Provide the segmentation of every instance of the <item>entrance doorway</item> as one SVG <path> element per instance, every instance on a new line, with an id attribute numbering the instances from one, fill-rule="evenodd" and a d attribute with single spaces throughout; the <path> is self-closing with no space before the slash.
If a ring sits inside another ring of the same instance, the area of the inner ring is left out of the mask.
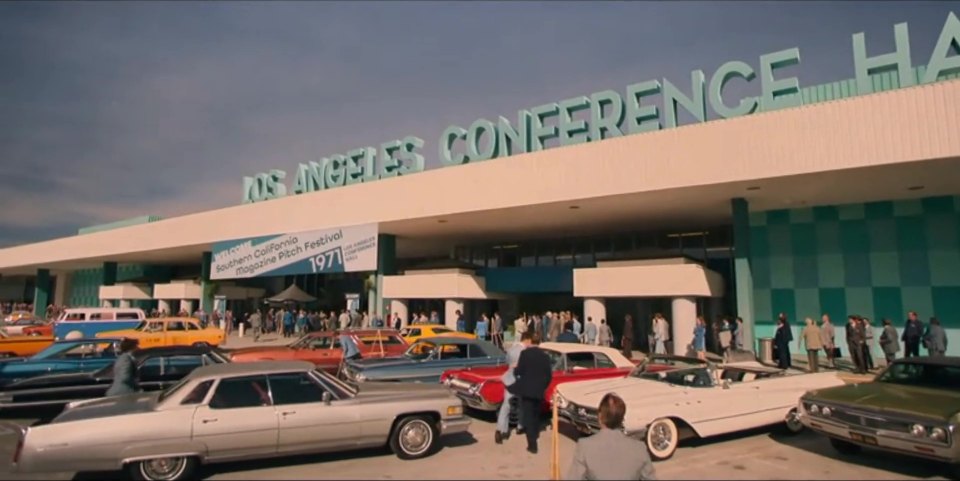
<path id="1" fill-rule="evenodd" d="M 634 320 L 634 349 L 649 353 L 652 348 L 650 337 L 652 330 L 652 319 L 655 313 L 662 313 L 667 320 L 671 322 L 671 298 L 657 298 L 606 298 L 606 306 L 607 322 L 610 326 L 615 339 L 615 345 L 619 347 L 623 332 L 625 315 L 630 314 Z M 667 352 L 671 352 L 669 346 Z"/>

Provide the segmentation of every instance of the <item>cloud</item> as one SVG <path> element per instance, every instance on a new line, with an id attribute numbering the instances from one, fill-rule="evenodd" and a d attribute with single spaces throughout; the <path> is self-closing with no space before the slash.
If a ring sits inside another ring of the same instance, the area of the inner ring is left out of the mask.
<path id="1" fill-rule="evenodd" d="M 241 199 L 241 177 L 276 167 L 292 172 L 298 163 L 409 135 L 423 137 L 428 166 L 436 166 L 436 139 L 447 124 L 467 125 L 477 118 L 514 117 L 517 110 L 609 88 L 621 91 L 630 83 L 667 76 L 681 84 L 693 68 L 710 71 L 725 60 L 742 59 L 755 66 L 760 53 L 800 45 L 802 52 L 801 81 L 806 85 L 853 76 L 848 36 L 865 29 L 873 52 L 891 48 L 893 23 L 909 19 L 916 58 L 925 59 L 950 7 L 940 2 L 825 3 L 637 3 L 311 2 L 268 3 L 120 2 L 0 2 L 0 203 L 0 243 L 25 242 L 74 233 L 78 227 L 147 214 L 170 216 L 236 204 Z"/>

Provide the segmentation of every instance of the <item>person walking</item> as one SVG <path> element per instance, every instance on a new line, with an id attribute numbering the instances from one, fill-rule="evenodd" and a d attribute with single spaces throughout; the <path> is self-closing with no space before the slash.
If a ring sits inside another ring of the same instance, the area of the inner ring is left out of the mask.
<path id="1" fill-rule="evenodd" d="M 596 345 L 598 331 L 597 326 L 594 322 L 592 317 L 588 317 L 585 327 L 585 338 L 586 344 L 591 345 Z"/>
<path id="2" fill-rule="evenodd" d="M 457 332 L 466 333 L 467 331 L 466 324 L 466 320 L 459 309 L 455 311 L 456 320 L 456 324 L 455 324 Z"/>
<path id="3" fill-rule="evenodd" d="M 119 346 L 120 354 L 114 362 L 113 367 L 113 379 L 111 384 L 106 393 L 106 396 L 114 396 L 134 393 L 139 391 L 136 360 L 132 354 L 138 349 L 138 340 L 129 338 L 125 338 L 120 341 Z"/>
<path id="4" fill-rule="evenodd" d="M 629 437 L 623 431 L 623 422 L 626 411 L 626 405 L 620 397 L 613 393 L 606 393 L 601 400 L 598 411 L 600 430 L 592 436 L 580 438 L 577 442 L 572 460 L 564 479 L 576 481 L 587 480 L 657 480 L 655 470 L 646 446 L 643 442 Z"/>
<path id="5" fill-rule="evenodd" d="M 573 329 L 573 333 L 577 336 L 579 342 L 583 342 L 583 326 L 576 314 L 572 316 Z"/>
<path id="6" fill-rule="evenodd" d="M 254 342 L 258 342 L 261 334 L 262 322 L 261 316 L 261 312 L 258 308 L 254 313 L 250 315 L 249 320 L 253 337 L 254 338 Z"/>
<path id="7" fill-rule="evenodd" d="M 802 331 L 798 344 L 803 343 L 804 345 L 800 347 L 807 351 L 808 367 L 808 372 L 815 373 L 819 372 L 819 361 L 818 356 L 819 350 L 823 348 L 822 339 L 822 334 L 820 329 L 816 324 L 814 320 L 809 317 L 805 319 L 805 325 Z"/>
<path id="8" fill-rule="evenodd" d="M 598 343 L 600 346 L 609 347 L 611 346 L 613 334 L 608 324 L 606 324 L 605 319 L 601 319 L 598 328 Z"/>
<path id="9" fill-rule="evenodd" d="M 514 321 L 514 340 L 519 341 L 522 337 L 524 333 L 528 332 L 527 325 L 526 315 L 525 313 Z"/>
<path id="10" fill-rule="evenodd" d="M 499 348 L 503 349 L 503 322 L 498 312 L 495 312 L 491 320 L 491 337 L 493 344 Z"/>
<path id="11" fill-rule="evenodd" d="M 654 345 L 654 352 L 658 354 L 667 354 L 667 343 L 669 340 L 669 327 L 667 322 L 661 313 L 656 313 L 654 317 L 653 327 Z"/>
<path id="12" fill-rule="evenodd" d="M 790 344 L 793 340 L 792 330 L 789 324 L 785 313 L 780 313 L 778 317 L 777 328 L 774 339 L 774 346 L 777 352 L 777 360 L 779 369 L 787 369 L 791 367 L 792 359 L 790 349 Z"/>
<path id="13" fill-rule="evenodd" d="M 866 374 L 866 366 L 863 357 L 863 346 L 865 343 L 865 332 L 859 324 L 858 316 L 854 315 L 849 315 L 846 327 L 846 336 L 848 347 L 854 367 L 854 373 L 859 374 Z"/>
<path id="14" fill-rule="evenodd" d="M 882 350 L 885 356 L 886 362 L 888 366 L 895 360 L 896 355 L 900 350 L 900 346 L 898 340 L 898 334 L 890 319 L 882 319 L 883 329 L 879 341 Z"/>
<path id="15" fill-rule="evenodd" d="M 497 420 L 497 429 L 495 433 L 495 442 L 500 445 L 504 439 L 508 439 L 510 434 L 509 421 L 509 415 L 511 411 L 511 404 L 512 400 L 515 396 L 510 392 L 510 386 L 516 382 L 516 378 L 513 371 L 516 368 L 521 354 L 526 347 L 530 345 L 532 338 L 532 332 L 524 331 L 518 341 L 514 342 L 507 351 L 507 362 L 508 368 L 501 377 L 502 382 L 505 387 L 503 401 L 498 411 Z M 518 417 L 518 431 L 523 425 L 522 420 Z M 523 413 L 518 404 L 518 415 Z"/>
<path id="16" fill-rule="evenodd" d="M 829 315 L 823 314 L 821 318 L 821 341 L 831 368 L 836 369 L 836 364 L 835 360 L 836 354 L 836 350 L 835 337 L 836 333 L 834 325 L 831 323 Z"/>
<path id="17" fill-rule="evenodd" d="M 923 337 L 923 342 L 925 347 L 928 351 L 928 355 L 934 357 L 940 357 L 944 356 L 947 348 L 948 342 L 946 334 L 937 317 L 931 317 L 927 329 Z"/>
<path id="18" fill-rule="evenodd" d="M 724 317 L 720 320 L 719 326 L 719 330 L 717 337 L 721 353 L 724 359 L 729 360 L 732 347 L 733 337 L 732 326 L 731 326 L 728 318 Z"/>
<path id="19" fill-rule="evenodd" d="M 743 321 L 742 317 L 737 317 L 735 322 L 734 341 L 734 348 L 739 351 L 744 350 L 744 332 Z"/>
<path id="20" fill-rule="evenodd" d="M 550 316 L 549 327 L 549 339 L 551 342 L 556 341 L 562 330 L 563 326 L 563 321 L 561 317 L 560 313 L 555 313 Z"/>
<path id="21" fill-rule="evenodd" d="M 692 348 L 695 353 L 697 358 L 701 360 L 705 360 L 706 346 L 706 327 L 705 322 L 702 316 L 697 316 L 696 323 L 693 332 Z"/>
<path id="22" fill-rule="evenodd" d="M 487 339 L 488 332 L 489 320 L 486 314 L 483 314 L 480 320 L 476 324 L 474 333 L 478 339 L 483 340 Z"/>
<path id="23" fill-rule="evenodd" d="M 549 356 L 539 347 L 539 339 L 533 338 L 530 346 L 524 349 L 520 355 L 514 373 L 516 380 L 511 386 L 513 394 L 519 396 L 521 409 L 520 418 L 523 423 L 522 427 L 526 435 L 527 441 L 527 451 L 533 454 L 537 454 L 540 429 L 540 413 L 546 390 L 552 380 L 552 364 Z"/>
<path id="24" fill-rule="evenodd" d="M 860 322 L 865 334 L 865 342 L 863 346 L 864 356 L 864 363 L 865 367 L 868 372 L 874 370 L 874 365 L 872 352 L 874 345 L 874 331 L 869 318 L 861 317 Z"/>
<path id="25" fill-rule="evenodd" d="M 624 355 L 627 359 L 632 359 L 633 355 L 634 325 L 632 315 L 627 314 L 624 319 L 624 326 L 621 341 L 621 348 Z"/>
<path id="26" fill-rule="evenodd" d="M 573 327 L 574 327 L 572 322 L 567 322 L 564 328 L 562 333 L 557 338 L 556 342 L 569 343 L 579 343 L 579 339 L 577 335 L 573 332 Z"/>
<path id="27" fill-rule="evenodd" d="M 918 317 L 916 311 L 910 311 L 906 323 L 901 339 L 904 343 L 904 347 L 905 357 L 919 357 L 919 347 L 923 332 L 923 326 Z"/>

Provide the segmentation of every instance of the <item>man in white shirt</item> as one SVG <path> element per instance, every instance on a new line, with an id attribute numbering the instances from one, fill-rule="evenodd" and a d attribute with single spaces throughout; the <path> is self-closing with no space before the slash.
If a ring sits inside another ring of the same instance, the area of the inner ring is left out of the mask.
<path id="1" fill-rule="evenodd" d="M 346 310 L 343 310 L 339 316 L 338 321 L 340 330 L 346 330 L 349 326 L 350 321 L 350 317 Z"/>
<path id="2" fill-rule="evenodd" d="M 594 321 L 592 317 L 588 317 L 585 328 L 585 340 L 586 344 L 593 345 L 598 345 L 598 327 Z"/>

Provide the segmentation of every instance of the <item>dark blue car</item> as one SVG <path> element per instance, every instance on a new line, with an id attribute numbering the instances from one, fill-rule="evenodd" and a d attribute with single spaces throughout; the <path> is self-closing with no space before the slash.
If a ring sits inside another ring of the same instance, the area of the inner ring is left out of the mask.
<path id="1" fill-rule="evenodd" d="M 63 373 L 71 373 L 95 371 L 113 363 L 117 357 L 120 339 L 110 338 L 97 338 L 56 341 L 48 347 L 31 357 L 27 358 L 14 358 L 0 361 L 0 386 L 31 377 L 44 374 Z"/>

